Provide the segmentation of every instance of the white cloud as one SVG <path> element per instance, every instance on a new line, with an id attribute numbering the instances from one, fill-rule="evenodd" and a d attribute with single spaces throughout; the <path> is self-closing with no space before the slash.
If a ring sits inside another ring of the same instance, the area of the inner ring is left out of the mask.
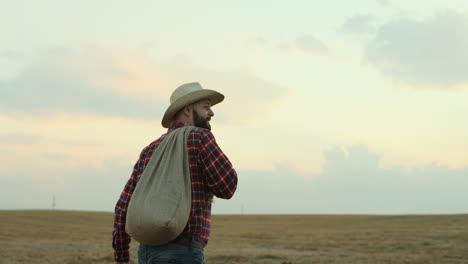
<path id="1" fill-rule="evenodd" d="M 276 171 L 240 171 L 240 184 L 236 196 L 230 201 L 219 200 L 215 205 L 215 213 L 239 213 L 242 206 L 247 214 L 257 214 L 286 213 L 295 214 L 313 213 L 390 214 L 433 214 L 468 213 L 464 202 L 468 199 L 468 195 L 465 190 L 468 185 L 468 167 L 455 169 L 433 164 L 429 164 L 420 168 L 405 170 L 399 168 L 389 169 L 384 169 L 379 166 L 380 156 L 361 146 L 351 146 L 346 149 L 335 147 L 324 152 L 326 161 L 321 175 L 305 182 L 302 174 L 293 170 L 280 168 Z"/>
<path id="2" fill-rule="evenodd" d="M 391 2 L 388 0 L 376 0 L 376 2 L 382 6 L 387 7 L 391 5 Z"/>
<path id="3" fill-rule="evenodd" d="M 375 32 L 375 24 L 374 26 L 375 19 L 373 16 L 367 15 L 356 15 L 352 17 L 347 19 L 341 27 L 340 29 L 341 31 L 346 33 L 361 34 L 371 34 Z"/>
<path id="4" fill-rule="evenodd" d="M 461 13 L 447 11 L 424 20 L 416 20 L 405 17 L 400 17 L 380 26 L 374 38 L 367 46 L 365 52 L 364 62 L 374 67 L 397 84 L 409 86 L 416 88 L 450 90 L 468 88 L 468 53 L 466 49 L 468 45 L 468 16 Z"/>
<path id="5" fill-rule="evenodd" d="M 324 42 L 312 35 L 310 33 L 309 35 L 305 35 L 297 38 L 295 42 L 295 46 L 299 49 L 303 51 L 308 53 L 321 54 L 326 54 L 328 51 L 328 49 Z"/>
<path id="6" fill-rule="evenodd" d="M 270 107 L 287 94 L 287 89 L 243 71 L 218 72 L 207 70 L 193 64 L 184 57 L 175 57 L 167 62 L 154 62 L 148 55 L 137 50 L 90 47 L 81 50 L 57 49 L 47 51 L 14 79 L 0 81 L 0 108 L 6 112 L 13 113 L 49 115 L 62 112 L 93 114 L 112 117 L 122 117 L 134 119 L 159 120 L 169 103 L 169 96 L 176 87 L 186 82 L 200 81 L 205 88 L 218 90 L 227 96 L 222 109 L 221 121 L 250 120 L 253 116 L 267 113 Z"/>
<path id="7" fill-rule="evenodd" d="M 106 116 L 120 116 L 136 118 L 154 118 L 154 112 L 161 103 L 155 98 L 145 101 L 126 96 L 111 87 L 106 87 L 93 82 L 76 66 L 83 64 L 95 69 L 99 66 L 101 75 L 126 75 L 125 69 L 119 68 L 119 65 L 112 65 L 110 61 L 103 61 L 102 56 L 94 59 L 89 53 L 79 54 L 71 50 L 61 49 L 48 50 L 43 54 L 25 70 L 12 80 L 0 81 L 0 101 L 3 111 L 11 113 L 21 113 L 31 115 L 48 115 L 63 112 L 70 112 L 93 113 Z"/>
<path id="8" fill-rule="evenodd" d="M 0 145 L 20 144 L 29 145 L 37 143 L 42 140 L 42 136 L 23 134 L 25 133 L 9 133 L 4 135 L 0 135 Z"/>
<path id="9" fill-rule="evenodd" d="M 451 169 L 447 167 L 434 164 L 429 164 L 420 168 L 405 170 L 397 168 L 389 169 L 382 169 L 379 165 L 379 155 L 371 152 L 363 146 L 350 146 L 346 151 L 336 147 L 325 152 L 326 160 L 322 176 L 315 181 L 313 190 L 322 194 L 321 198 L 325 199 L 330 207 L 344 211 L 349 208 L 359 212 L 410 213 L 457 213 L 466 212 L 466 208 L 461 201 L 468 199 L 468 196 L 464 190 L 468 184 L 468 167 L 455 169 Z"/>
<path id="10" fill-rule="evenodd" d="M 384 169 L 379 166 L 380 156 L 361 146 L 351 146 L 345 149 L 335 147 L 324 152 L 326 161 L 321 175 L 306 181 L 303 175 L 292 166 L 284 163 L 278 164 L 273 171 L 238 170 L 239 184 L 236 195 L 230 200 L 215 200 L 214 213 L 240 213 L 243 207 L 246 214 L 288 213 L 292 214 L 327 213 L 408 214 L 422 214 L 427 213 L 436 214 L 467 213 L 466 207 L 468 179 L 468 167 L 452 169 L 434 164 L 408 170 L 398 168 Z M 98 210 L 111 211 L 131 172 L 132 165 L 127 160 L 107 159 L 102 166 L 83 166 L 71 169 L 58 166 L 45 171 L 38 167 L 23 168 L 6 174 L 3 167 L 0 170 L 0 192 L 11 199 L 0 201 L 0 209 L 25 208 L 48 208 L 53 194 L 57 196 L 58 209 Z M 34 173 L 56 173 L 56 178 L 35 178 L 30 176 Z M 47 157 L 61 160 L 63 157 Z"/>
<path id="11" fill-rule="evenodd" d="M 240 123 L 238 122 L 249 122 L 255 120 L 260 116 L 263 118 L 270 113 L 271 109 L 281 102 L 288 96 L 289 92 L 288 88 L 280 86 L 270 81 L 261 79 L 249 73 L 241 71 L 218 72 L 205 69 L 194 65 L 184 57 L 174 57 L 173 59 L 160 67 L 160 73 L 166 77 L 167 86 L 173 89 L 182 83 L 194 81 L 195 80 L 200 82 L 204 88 L 209 89 L 217 90 L 225 95 L 225 100 L 218 106 L 214 107 L 216 121 Z M 168 93 L 166 100 L 170 97 Z"/>
<path id="12" fill-rule="evenodd" d="M 11 60 L 20 60 L 25 59 L 26 56 L 23 54 L 17 51 L 11 50 L 5 50 L 7 51 L 0 52 L 0 59 Z"/>
<path id="13" fill-rule="evenodd" d="M 278 45 L 278 49 L 282 52 L 288 54 L 299 54 L 304 55 L 302 54 L 319 55 L 326 55 L 328 52 L 328 47 L 323 41 L 316 37 L 312 33 L 307 35 L 299 36 L 294 41 L 286 42 L 282 43 Z"/>
<path id="14" fill-rule="evenodd" d="M 120 161 L 108 160 L 106 164 L 103 168 L 89 167 L 82 167 L 71 170 L 61 170 L 54 172 L 61 174 L 54 179 L 33 179 L 26 171 L 17 174 L 5 176 L 0 176 L 0 191 L 6 196 L 12 199 L 3 199 L 0 203 L 0 209 L 51 209 L 52 197 L 55 196 L 56 200 L 57 209 L 89 210 L 106 211 L 113 211 L 115 204 L 131 173 L 131 166 L 123 168 Z M 35 170 L 31 168 L 28 173 L 40 173 L 45 171 Z"/>

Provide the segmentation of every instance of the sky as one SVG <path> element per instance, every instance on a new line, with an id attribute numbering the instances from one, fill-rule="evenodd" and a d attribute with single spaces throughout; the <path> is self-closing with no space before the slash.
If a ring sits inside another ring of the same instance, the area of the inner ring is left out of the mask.
<path id="1" fill-rule="evenodd" d="M 468 52 L 468 2 L 464 0 L 445 0 L 273 1 L 132 1 L 20 1 L 0 0 L 0 179 L 0 209 L 51 209 L 54 199 L 56 209 L 75 210 L 112 211 L 142 149 L 167 131 L 160 124 L 172 91 L 183 83 L 199 81 L 204 88 L 217 90 L 225 95 L 225 101 L 213 108 L 212 131 L 218 143 L 238 172 L 239 186 L 232 200 L 214 199 L 213 214 L 449 214 L 468 213 Z"/>

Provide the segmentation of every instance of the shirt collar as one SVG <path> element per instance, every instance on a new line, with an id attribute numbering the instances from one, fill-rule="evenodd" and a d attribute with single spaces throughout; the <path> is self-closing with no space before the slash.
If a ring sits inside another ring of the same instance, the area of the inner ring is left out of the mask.
<path id="1" fill-rule="evenodd" d="M 183 122 L 177 121 L 173 121 L 168 129 L 168 133 L 171 132 L 176 129 L 179 128 L 187 126 L 189 126 L 189 125 Z"/>

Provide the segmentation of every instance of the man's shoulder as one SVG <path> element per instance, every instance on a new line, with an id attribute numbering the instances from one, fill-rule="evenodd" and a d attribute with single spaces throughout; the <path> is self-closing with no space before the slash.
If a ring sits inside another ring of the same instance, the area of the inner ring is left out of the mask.
<path id="1" fill-rule="evenodd" d="M 190 132 L 190 134 L 203 137 L 209 136 L 207 137 L 212 137 L 214 136 L 210 130 L 203 128 L 197 127 L 193 127 L 193 128 Z"/>
<path id="2" fill-rule="evenodd" d="M 215 138 L 213 134 L 210 130 L 203 128 L 198 127 L 194 127 L 190 132 L 189 137 L 192 141 L 196 141 L 198 142 L 205 143 L 209 141 L 211 141 Z"/>
<path id="3" fill-rule="evenodd" d="M 166 133 L 162 135 L 158 138 L 153 141 L 148 145 L 144 148 L 142 152 L 145 152 L 154 150 L 154 148 L 156 148 L 162 141 L 167 135 L 167 133 Z"/>

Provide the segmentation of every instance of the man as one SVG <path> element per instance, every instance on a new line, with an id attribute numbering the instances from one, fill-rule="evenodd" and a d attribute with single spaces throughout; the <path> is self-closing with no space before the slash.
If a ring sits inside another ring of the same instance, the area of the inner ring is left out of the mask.
<path id="1" fill-rule="evenodd" d="M 138 251 L 139 264 L 164 263 L 204 263 L 203 249 L 206 245 L 210 236 L 211 208 L 213 196 L 226 199 L 231 199 L 237 187 L 237 175 L 229 160 L 217 144 L 211 130 L 210 120 L 214 115 L 211 107 L 224 100 L 224 95 L 212 90 L 203 89 L 199 83 L 188 83 L 178 87 L 171 95 L 170 104 L 162 119 L 162 126 L 168 128 L 168 132 L 143 149 L 139 159 L 135 165 L 133 172 L 122 193 L 115 207 L 115 213 L 113 239 L 115 263 L 129 263 L 129 246 L 131 238 L 125 231 L 126 215 L 129 202 L 140 177 L 154 152 L 166 135 L 178 128 L 186 126 L 196 126 L 191 131 L 187 140 L 187 148 L 189 159 L 190 174 L 192 183 L 192 205 L 189 220 L 181 235 L 173 241 L 161 246 L 155 246 L 140 244 Z"/>

